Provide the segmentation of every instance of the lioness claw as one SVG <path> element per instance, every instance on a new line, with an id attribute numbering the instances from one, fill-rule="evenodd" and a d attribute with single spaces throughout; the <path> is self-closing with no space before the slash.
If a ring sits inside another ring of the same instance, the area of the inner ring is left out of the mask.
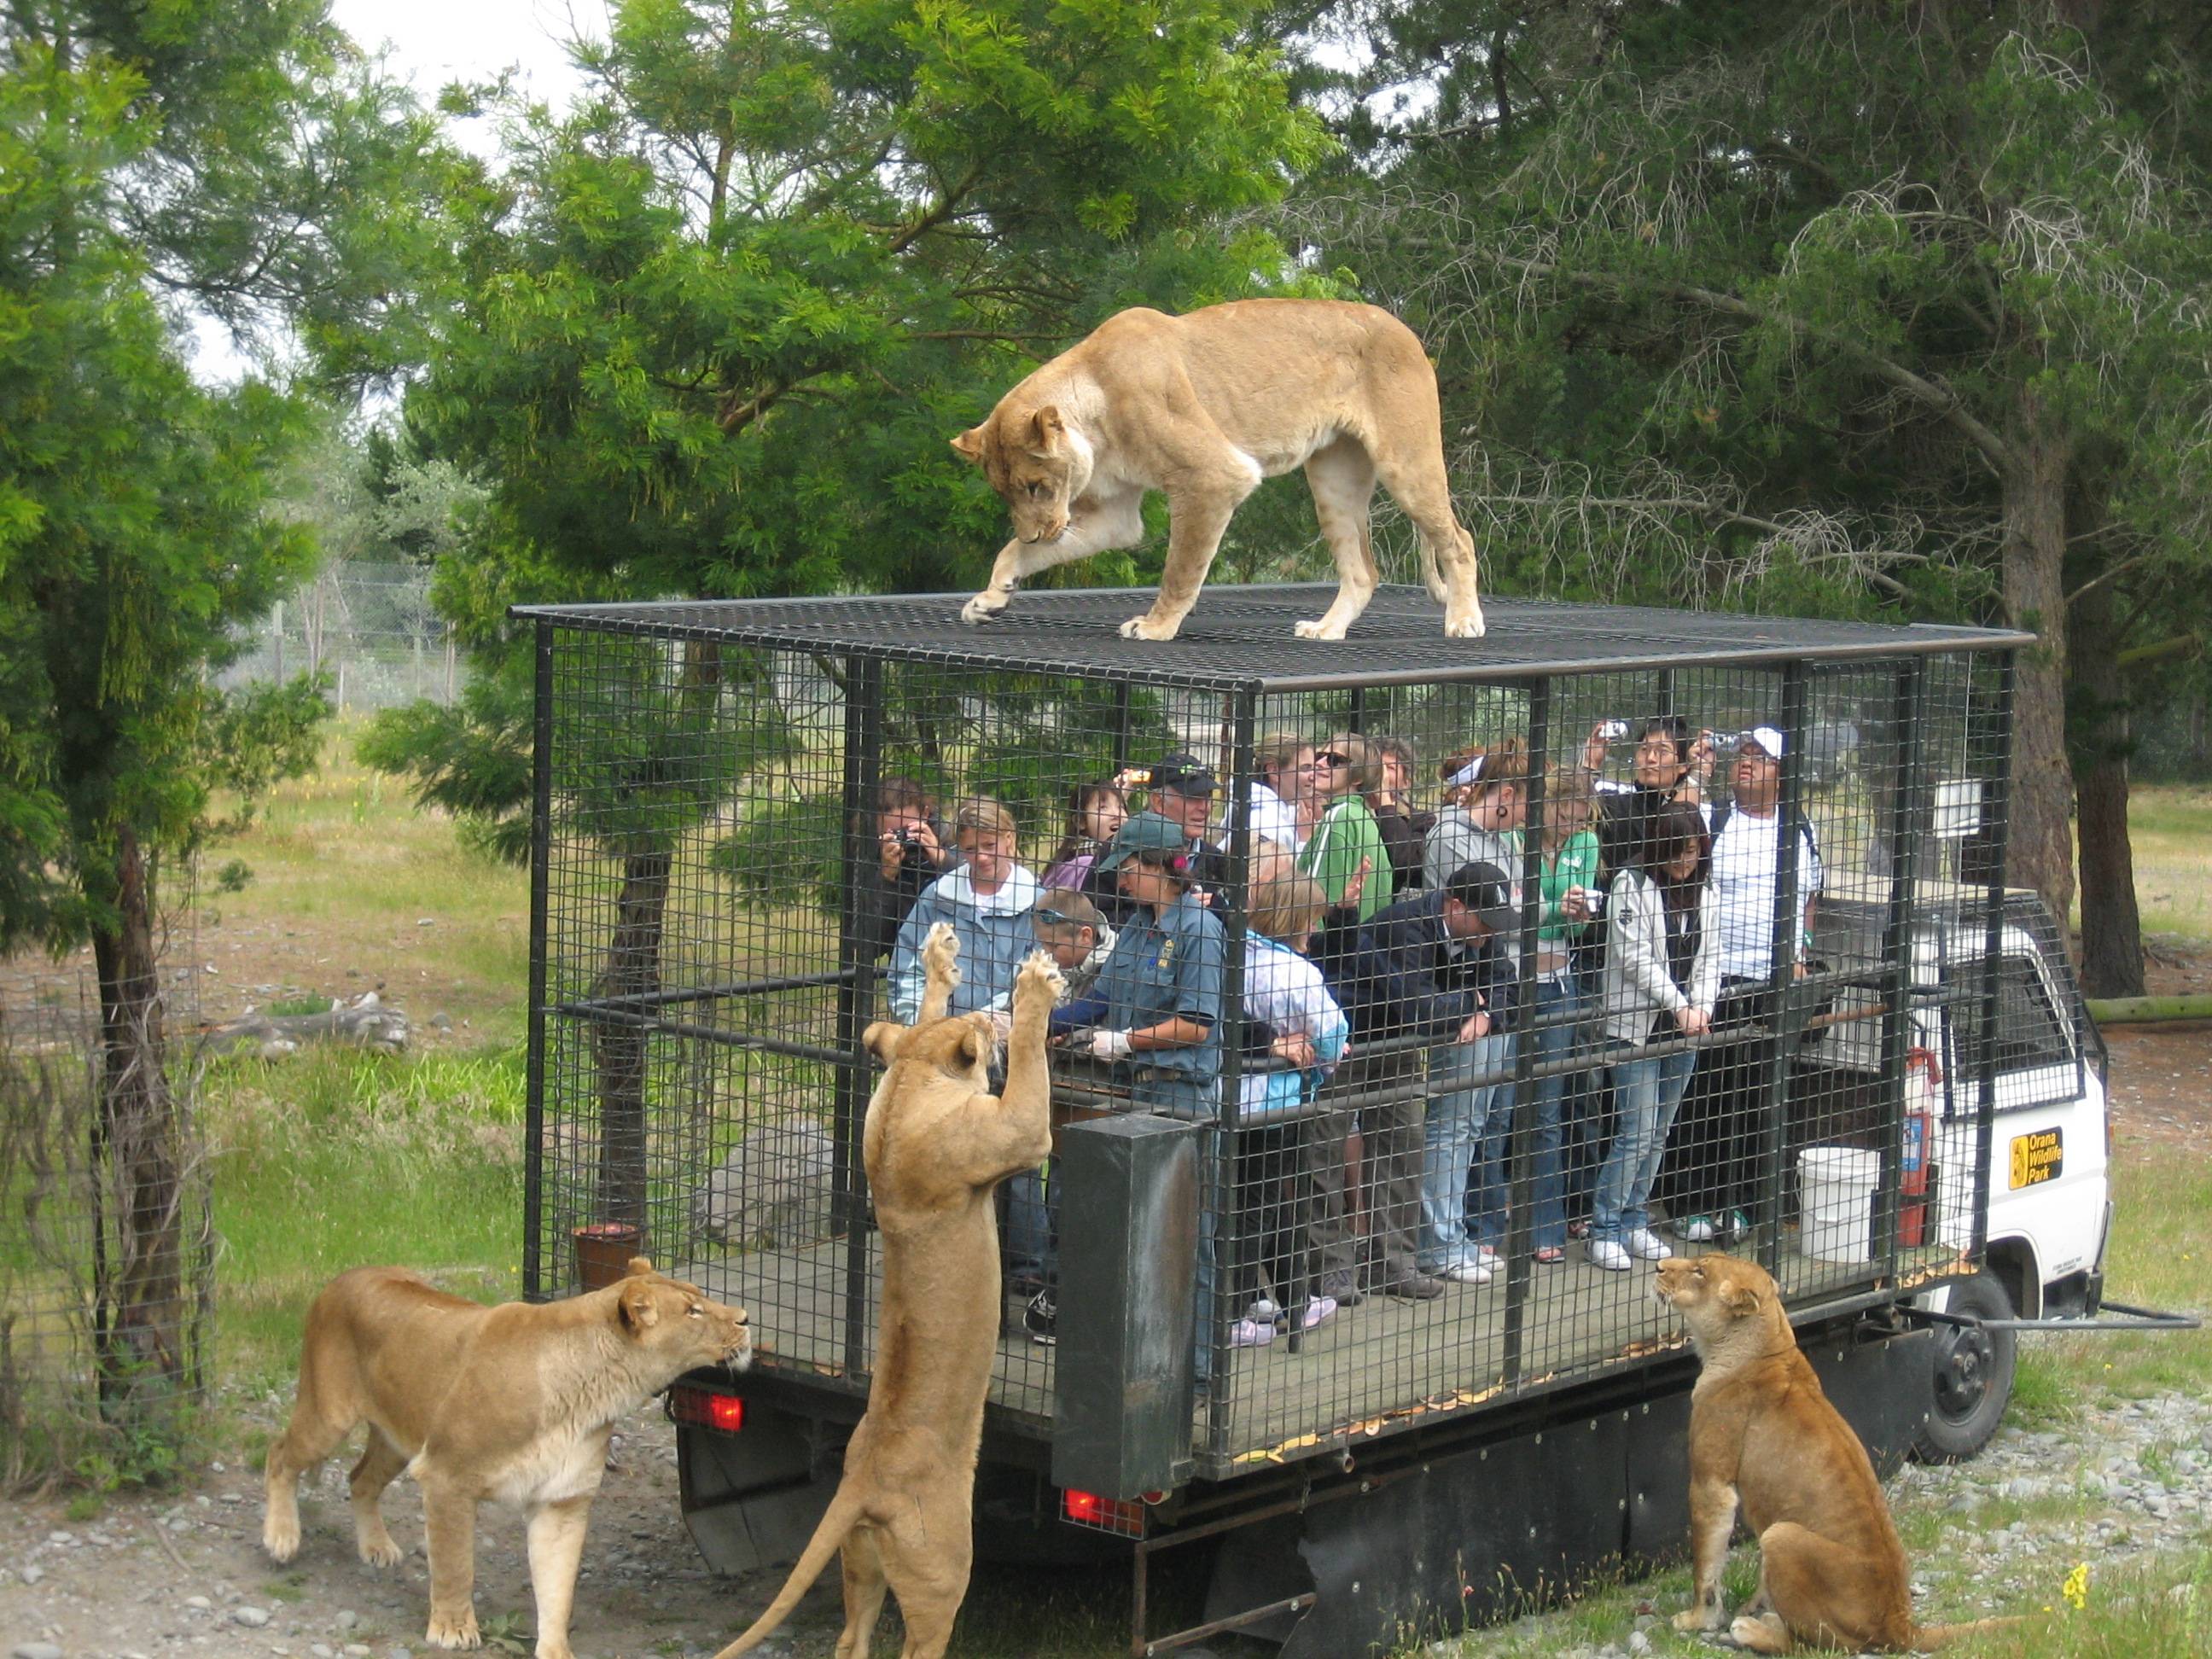
<path id="1" fill-rule="evenodd" d="M 1006 610 L 1008 600 L 1003 597 L 994 599 L 988 593 L 979 593 L 969 599 L 962 608 L 959 618 L 965 623 L 975 625 L 995 620 Z"/>
<path id="2" fill-rule="evenodd" d="M 398 1565 L 404 1553 L 395 1541 L 387 1538 L 380 1541 L 370 1540 L 359 1543 L 358 1554 L 364 1564 L 379 1568 L 389 1568 Z"/>
<path id="3" fill-rule="evenodd" d="M 426 1630 L 425 1641 L 434 1646 L 451 1650 L 474 1649 L 482 1645 L 482 1639 L 472 1610 L 462 1620 L 433 1618 Z"/>
<path id="4" fill-rule="evenodd" d="M 1345 628 L 1340 627 L 1331 628 L 1324 619 L 1299 620 L 1294 626 L 1294 635 L 1300 638 L 1328 641 L 1341 641 L 1345 636 Z"/>

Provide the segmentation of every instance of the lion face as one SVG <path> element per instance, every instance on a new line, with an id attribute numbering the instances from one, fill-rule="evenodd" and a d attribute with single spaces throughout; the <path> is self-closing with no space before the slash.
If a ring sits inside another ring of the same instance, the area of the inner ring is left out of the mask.
<path id="1" fill-rule="evenodd" d="M 988 1063 L 998 1048 L 998 1026 L 988 1013 L 977 1012 L 945 1017 L 910 1029 L 884 1021 L 871 1025 L 864 1034 L 863 1042 L 886 1066 L 895 1061 L 931 1067 L 970 1085 L 978 1093 L 988 1090 Z"/>
<path id="2" fill-rule="evenodd" d="M 1729 1329 L 1742 1322 L 1759 1318 L 1775 1308 L 1777 1293 L 1773 1279 L 1754 1262 L 1710 1253 L 1694 1258 L 1674 1257 L 1659 1263 L 1654 1283 L 1654 1296 L 1675 1311 L 1699 1344 L 1712 1344 L 1724 1338 Z"/>
<path id="3" fill-rule="evenodd" d="M 752 1354 L 747 1313 L 714 1301 L 696 1285 L 659 1274 L 642 1256 L 630 1259 L 628 1274 L 617 1285 L 615 1319 L 632 1340 L 651 1348 L 678 1373 L 696 1367 L 720 1364 L 737 1371 L 747 1368 Z"/>
<path id="4" fill-rule="evenodd" d="M 1002 420 L 995 412 L 992 420 L 951 440 L 955 450 L 981 465 L 994 489 L 1007 502 L 1017 537 L 1026 543 L 1054 542 L 1067 531 L 1073 503 L 1091 481 L 1089 447 L 1066 427 L 1057 408 L 1047 405 L 1026 416 Z"/>

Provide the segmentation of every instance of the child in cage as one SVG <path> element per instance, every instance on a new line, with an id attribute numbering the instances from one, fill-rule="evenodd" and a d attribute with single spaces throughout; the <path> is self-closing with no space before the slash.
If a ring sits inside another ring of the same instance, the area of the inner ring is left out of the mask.
<path id="1" fill-rule="evenodd" d="M 1110 919 L 1122 912 L 1124 906 L 1111 875 L 1097 868 L 1103 853 L 1129 815 L 1123 789 L 1112 781 L 1079 783 L 1070 793 L 1066 827 L 1041 878 L 1045 889 L 1072 890 L 1082 896 Z"/>
<path id="2" fill-rule="evenodd" d="M 1044 1346 L 1056 1343 L 1057 1199 L 1049 1161 L 1037 1170 L 1016 1173 L 1002 1187 L 1006 1212 L 1005 1253 L 1009 1279 L 1024 1302 L 1024 1325 L 1032 1340 Z M 1117 937 L 1092 902 L 1079 890 L 1047 886 L 1030 914 L 1036 944 L 1051 954 L 1065 981 L 1062 1009 L 1084 1004 Z M 1066 1029 L 1056 1009 L 1054 1030 Z"/>
<path id="3" fill-rule="evenodd" d="M 1698 1057 L 1692 1049 L 1647 1056 L 1640 1052 L 1653 1042 L 1708 1032 L 1720 983 L 1718 914 L 1710 876 L 1711 840 L 1699 811 L 1685 801 L 1669 801 L 1651 814 L 1642 854 L 1614 876 L 1605 902 L 1607 942 L 1601 998 L 1604 1025 L 1615 1055 L 1610 1071 L 1618 1127 L 1598 1176 L 1586 1251 L 1598 1267 L 1626 1272 L 1636 1260 L 1663 1261 L 1672 1251 L 1650 1228 L 1647 1205 L 1666 1141 Z"/>
<path id="4" fill-rule="evenodd" d="M 960 982 L 951 994 L 949 1013 L 1006 1009 L 1018 965 L 1034 945 L 1030 914 L 1042 889 L 1036 876 L 1018 862 L 1018 835 L 1014 816 L 999 801 L 977 795 L 961 803 L 952 825 L 961 863 L 926 887 L 901 926 L 892 955 L 889 995 L 893 1018 L 911 1025 L 918 1016 L 925 987 L 921 951 L 934 923 L 951 924 L 959 942 Z"/>
<path id="5" fill-rule="evenodd" d="M 1239 1231 L 1256 1247 L 1249 1272 L 1261 1286 L 1231 1330 L 1233 1346 L 1261 1346 L 1273 1340 L 1297 1289 L 1312 1292 L 1303 1306 L 1303 1328 L 1311 1330 L 1336 1315 L 1338 1302 L 1314 1289 L 1322 1236 L 1342 1223 L 1340 1184 L 1335 1190 L 1336 1214 L 1311 1214 L 1302 1225 L 1297 1177 L 1302 1147 L 1315 1126 L 1296 1121 L 1345 1051 L 1350 1030 L 1342 1011 L 1305 951 L 1325 910 L 1324 895 L 1310 878 L 1285 874 L 1254 888 L 1248 909 L 1243 994 L 1247 1063 L 1239 1087 L 1239 1129 L 1231 1175 L 1237 1206 L 1247 1224 Z"/>

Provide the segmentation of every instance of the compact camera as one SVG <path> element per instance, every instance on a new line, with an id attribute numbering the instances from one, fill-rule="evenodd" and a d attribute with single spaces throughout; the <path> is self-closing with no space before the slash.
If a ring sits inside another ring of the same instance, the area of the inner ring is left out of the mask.
<path id="1" fill-rule="evenodd" d="M 1607 719 L 1598 723 L 1598 735 L 1604 740 L 1609 742 L 1623 739 L 1628 735 L 1630 728 L 1627 720 L 1618 719 Z"/>

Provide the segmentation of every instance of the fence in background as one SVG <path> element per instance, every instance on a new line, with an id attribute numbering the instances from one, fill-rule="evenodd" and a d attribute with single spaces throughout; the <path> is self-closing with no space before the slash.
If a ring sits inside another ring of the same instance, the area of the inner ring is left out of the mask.
<path id="1" fill-rule="evenodd" d="M 430 595 L 430 572 L 422 567 L 362 561 L 332 561 L 314 579 L 277 604 L 252 631 L 250 647 L 219 678 L 223 686 L 283 679 L 304 672 L 327 672 L 338 709 L 378 709 L 425 699 L 451 705 L 465 683 L 467 657 L 456 646 L 452 626 L 434 611 Z"/>

